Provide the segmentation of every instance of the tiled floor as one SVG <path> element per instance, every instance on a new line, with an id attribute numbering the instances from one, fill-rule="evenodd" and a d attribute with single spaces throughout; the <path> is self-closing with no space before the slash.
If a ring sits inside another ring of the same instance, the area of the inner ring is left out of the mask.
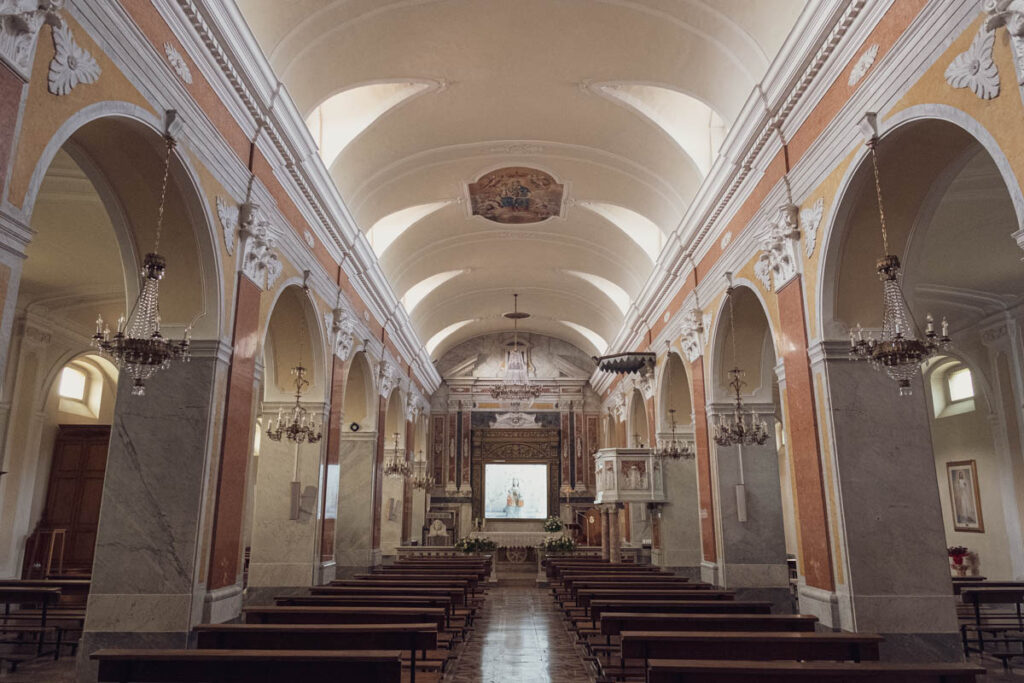
<path id="1" fill-rule="evenodd" d="M 445 683 L 487 683 L 517 681 L 532 683 L 591 683 L 593 679 L 577 652 L 549 593 L 537 587 L 497 587 L 489 591 L 486 603 L 477 617 L 472 635 L 464 647 L 454 668 L 445 678 Z"/>

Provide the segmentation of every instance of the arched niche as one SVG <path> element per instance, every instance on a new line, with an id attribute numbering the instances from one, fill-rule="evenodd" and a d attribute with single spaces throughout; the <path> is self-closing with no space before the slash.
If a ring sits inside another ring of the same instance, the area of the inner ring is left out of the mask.
<path id="1" fill-rule="evenodd" d="M 651 447 L 651 442 L 647 408 L 643 395 L 638 389 L 634 389 L 629 400 L 627 436 L 631 448 Z"/>
<path id="2" fill-rule="evenodd" d="M 687 431 L 691 434 L 693 429 L 692 416 L 693 411 L 689 375 L 682 358 L 676 352 L 669 352 L 666 356 L 660 378 L 658 390 L 658 424 L 659 438 L 663 438 L 670 430 L 672 415 L 669 410 L 675 410 L 674 417 L 680 431 Z"/>
<path id="3" fill-rule="evenodd" d="M 730 384 L 733 369 L 741 370 L 741 396 L 748 426 L 751 422 L 751 413 L 768 424 L 769 437 L 764 444 L 721 446 L 711 440 L 716 493 L 716 514 L 722 531 L 718 537 L 718 579 L 747 597 L 771 600 L 780 610 L 791 611 L 793 607 L 788 585 L 787 550 L 796 552 L 794 530 L 792 497 L 787 458 L 780 437 L 785 431 L 775 427 L 782 415 L 775 369 L 777 363 L 773 333 L 764 304 L 754 287 L 738 279 L 723 301 L 715 318 L 718 322 L 711 339 L 711 401 L 708 412 L 709 429 L 713 435 L 718 420 L 730 421 L 733 417 L 735 394 Z"/>
<path id="4" fill-rule="evenodd" d="M 914 437 L 908 444 L 901 457 L 907 477 L 917 465 L 922 473 L 934 463 L 944 537 L 920 534 L 914 542 L 966 546 L 977 554 L 973 567 L 990 578 L 1013 579 L 1024 576 L 1024 551 L 1022 547 L 1024 470 L 1019 421 L 1021 352 L 1009 342 L 1008 328 L 1018 326 L 1024 268 L 1016 237 L 1024 211 L 1021 188 L 1003 152 L 984 128 L 963 113 L 948 107 L 914 108 L 886 122 L 876 148 L 884 203 L 889 252 L 901 258 L 904 296 L 921 333 L 929 315 L 948 318 L 953 347 L 947 357 L 934 358 L 925 366 L 921 382 L 913 382 L 913 395 L 895 399 L 896 384 L 884 376 L 879 405 L 894 404 L 886 411 L 909 436 L 918 427 L 932 439 Z M 881 325 L 882 289 L 874 264 L 883 251 L 871 160 L 866 150 L 858 155 L 842 182 L 823 252 L 818 296 L 821 327 L 825 338 L 845 339 L 848 331 L 861 324 L 872 334 Z M 951 511 L 947 463 L 971 460 L 978 472 L 979 506 L 990 517 L 984 533 L 958 531 Z M 955 413 L 935 407 L 942 403 L 943 377 L 953 362 L 969 368 L 976 396 L 969 410 L 961 403 Z M 918 509 L 935 508 L 933 498 L 917 501 Z M 838 391 L 841 377 L 830 374 L 831 391 Z M 844 448 L 838 443 L 837 453 L 842 468 Z"/>
<path id="5" fill-rule="evenodd" d="M 3 394 L 12 407 L 5 436 L 5 512 L 0 534 L 0 570 L 16 576 L 26 537 L 32 533 L 33 511 L 40 511 L 51 454 L 50 446 L 41 442 L 42 433 L 33 427 L 33 413 L 46 403 L 53 377 L 68 360 L 88 350 L 100 315 L 112 326 L 135 303 L 140 287 L 139 270 L 145 254 L 153 249 L 166 151 L 160 123 L 148 112 L 125 105 L 107 103 L 83 109 L 60 126 L 40 156 L 22 207 L 33 233 L 18 280 L 17 316 L 8 357 Z M 193 325 L 193 364 L 173 364 L 150 381 L 163 387 L 143 408 L 137 401 L 132 410 L 155 410 L 163 400 L 178 401 L 182 382 L 206 382 L 210 377 L 197 377 L 212 366 L 202 340 L 219 338 L 222 330 L 220 264 L 202 188 L 182 146 L 172 153 L 160 248 L 168 263 L 160 289 L 162 331 L 170 338 L 182 338 L 186 326 Z M 201 480 L 210 442 L 203 437 L 213 414 L 211 404 L 201 419 L 193 415 L 188 431 L 180 430 L 160 445 L 169 449 L 186 448 L 182 444 L 195 436 L 196 443 L 186 447 L 193 457 L 181 461 L 182 481 Z M 161 501 L 171 505 L 183 505 L 190 497 L 182 494 L 177 501 Z M 120 416 L 114 401 L 107 404 Z"/>
<path id="6" fill-rule="evenodd" d="M 310 585 L 319 566 L 317 543 L 320 537 L 317 510 L 326 439 L 326 353 L 317 312 L 308 294 L 297 284 L 286 284 L 272 304 L 263 341 L 263 381 L 260 448 L 256 478 L 248 584 L 251 590 L 266 590 L 273 587 Z M 303 388 L 299 402 L 321 438 L 317 442 L 301 441 L 296 443 L 283 436 L 278 442 L 267 433 L 276 426 L 279 419 L 289 422 L 296 402 L 296 379 L 299 366 L 309 384 Z"/>

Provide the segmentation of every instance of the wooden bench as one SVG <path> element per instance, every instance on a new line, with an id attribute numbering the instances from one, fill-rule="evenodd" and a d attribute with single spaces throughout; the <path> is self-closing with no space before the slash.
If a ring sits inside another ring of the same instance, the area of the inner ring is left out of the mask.
<path id="1" fill-rule="evenodd" d="M 36 646 L 34 655 L 11 653 L 0 654 L 0 660 L 7 661 L 11 672 L 15 671 L 19 663 L 48 654 L 53 654 L 54 660 L 59 659 L 64 629 L 60 626 L 47 623 L 50 610 L 60 601 L 62 589 L 55 587 L 17 586 L 0 587 L 0 601 L 4 606 L 2 621 L 0 625 L 0 645 L 26 645 L 24 637 L 29 635 Z M 12 614 L 12 605 L 22 606 L 26 604 L 38 605 L 38 611 L 21 610 Z M 51 642 L 55 645 L 52 652 L 45 650 L 45 646 Z M 17 639 L 9 639 L 8 635 L 14 635 Z M 53 641 L 48 641 L 47 636 L 53 636 Z"/>
<path id="2" fill-rule="evenodd" d="M 373 651 L 205 650 L 110 649 L 95 652 L 89 657 L 99 663 L 97 681 L 101 683 L 237 683 L 244 681 L 251 683 L 292 683 L 296 681 L 316 681 L 346 683 L 399 683 L 402 678 L 400 651 Z"/>
<path id="3" fill-rule="evenodd" d="M 879 683 L 974 683 L 977 676 L 985 674 L 983 667 L 964 664 L 911 664 L 872 662 L 853 663 L 837 662 L 743 661 L 685 660 L 651 659 L 648 664 L 648 683 L 736 683 L 754 681 L 761 683 L 780 683 L 794 681 L 844 683 L 853 681 Z"/>
<path id="4" fill-rule="evenodd" d="M 446 619 L 446 627 L 450 627 L 461 620 L 460 627 L 470 624 L 472 614 L 471 610 L 457 609 L 453 606 L 451 598 L 447 596 L 375 596 L 313 595 L 304 596 L 275 596 L 274 601 L 277 606 L 340 606 L 363 607 L 436 607 L 445 609 Z"/>
<path id="5" fill-rule="evenodd" d="M 968 624 L 961 620 L 961 632 L 965 655 L 969 655 L 970 651 L 975 650 L 981 653 L 985 652 L 985 634 L 989 634 L 989 644 L 1002 646 L 1009 657 L 1019 654 L 1009 650 L 1010 645 L 1019 644 L 1024 652 L 1024 588 L 980 587 L 962 587 L 960 595 L 962 602 L 969 608 L 972 619 Z M 1009 609 L 991 608 L 993 606 L 1009 607 Z M 987 610 L 982 606 L 991 606 Z"/>
<path id="6" fill-rule="evenodd" d="M 385 624 L 408 623 L 434 623 L 439 634 L 439 641 L 446 647 L 451 647 L 454 639 L 461 634 L 449 632 L 446 628 L 446 616 L 444 608 L 414 607 L 289 606 L 255 606 L 243 608 L 246 623 L 265 624 Z"/>
<path id="7" fill-rule="evenodd" d="M 576 602 L 579 607 L 587 608 L 592 600 L 601 599 L 638 599 L 653 600 L 657 599 L 694 600 L 732 600 L 736 597 L 734 591 L 708 590 L 654 589 L 638 589 L 627 588 L 623 589 L 585 589 L 577 592 Z"/>
<path id="8" fill-rule="evenodd" d="M 376 596 L 393 595 L 406 596 L 412 593 L 416 595 L 443 596 L 450 596 L 456 606 L 465 605 L 465 593 L 463 589 L 456 587 L 418 587 L 412 592 L 408 586 L 375 586 L 366 584 L 354 586 L 315 586 L 310 589 L 310 595 L 345 595 Z"/>
<path id="9" fill-rule="evenodd" d="M 443 670 L 446 657 L 432 660 L 427 659 L 427 652 L 436 650 L 438 641 L 436 624 L 430 623 L 415 624 L 235 624 L 197 625 L 195 629 L 198 649 L 238 650 L 408 650 L 410 665 L 410 681 L 415 683 L 418 667 L 417 652 L 422 652 L 421 663 Z"/>
<path id="10" fill-rule="evenodd" d="M 670 658 L 684 652 L 688 659 L 707 659 L 728 660 L 740 655 L 746 660 L 796 660 L 873 661 L 879 659 L 879 645 L 884 638 L 876 634 L 821 632 L 715 632 L 669 631 L 640 631 L 628 630 L 621 632 L 620 651 L 623 659 L 648 659 Z"/>

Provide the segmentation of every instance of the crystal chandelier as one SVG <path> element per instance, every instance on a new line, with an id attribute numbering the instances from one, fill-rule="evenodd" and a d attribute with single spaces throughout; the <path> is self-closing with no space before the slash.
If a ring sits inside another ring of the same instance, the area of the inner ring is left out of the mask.
<path id="1" fill-rule="evenodd" d="M 267 430 L 268 437 L 275 441 L 281 441 L 283 437 L 297 445 L 305 442 L 312 444 L 319 442 L 322 438 L 321 427 L 307 410 L 301 406 L 301 393 L 311 384 L 307 378 L 307 369 L 302 366 L 300 357 L 299 365 L 292 369 L 292 374 L 295 379 L 295 405 L 291 408 L 289 416 L 283 415 L 283 409 L 279 409 L 275 424 L 273 420 Z"/>
<path id="2" fill-rule="evenodd" d="M 490 395 L 497 400 L 508 401 L 512 404 L 513 410 L 518 410 L 522 402 L 535 400 L 541 393 L 542 388 L 530 383 L 528 376 L 528 366 L 525 354 L 518 343 L 517 328 L 518 320 L 529 317 L 528 313 L 518 311 L 518 294 L 514 294 L 514 312 L 504 314 L 506 318 L 512 319 L 514 324 L 514 336 L 513 347 L 508 353 L 505 374 L 500 383 L 491 388 Z"/>
<path id="3" fill-rule="evenodd" d="M 414 489 L 429 490 L 433 489 L 436 484 L 435 478 L 429 473 L 428 464 L 422 457 L 422 451 L 419 451 L 419 458 L 414 462 L 410 481 Z"/>
<path id="4" fill-rule="evenodd" d="M 190 357 L 191 326 L 187 327 L 182 341 L 176 342 L 163 337 L 160 330 L 159 293 L 159 282 L 165 274 L 167 260 L 158 253 L 168 185 L 171 155 L 176 143 L 171 136 L 167 134 L 165 160 L 153 251 L 145 255 L 141 276 L 142 284 L 139 295 L 128 314 L 120 316 L 114 336 L 100 315 L 96 322 L 96 331 L 92 339 L 92 345 L 110 358 L 119 369 L 125 371 L 133 378 L 132 395 L 139 396 L 145 395 L 145 383 L 160 370 L 168 368 L 172 361 L 188 361 Z"/>
<path id="5" fill-rule="evenodd" d="M 384 464 L 383 471 L 386 476 L 397 478 L 406 478 L 410 476 L 412 472 L 407 456 L 401 449 L 399 443 L 399 432 L 394 433 L 394 444 L 392 452 Z"/>
<path id="6" fill-rule="evenodd" d="M 876 151 L 877 137 L 872 137 L 868 144 L 871 154 L 884 255 L 878 260 L 876 268 L 883 285 L 883 318 L 880 338 L 866 337 L 860 324 L 850 332 L 851 356 L 857 360 L 868 360 L 876 370 L 884 369 L 887 375 L 898 383 L 899 395 L 904 396 L 912 394 L 910 382 L 918 372 L 923 362 L 938 352 L 948 349 L 951 343 L 948 333 L 948 323 L 944 316 L 941 322 L 941 334 L 936 333 L 932 315 L 926 317 L 926 329 L 923 338 L 905 299 L 902 288 L 901 264 L 897 256 L 889 253 L 889 249 Z"/>
<path id="7" fill-rule="evenodd" d="M 655 451 L 655 455 L 669 458 L 675 460 L 682 458 L 689 459 L 695 457 L 695 451 L 691 442 L 683 441 L 681 442 L 677 437 L 676 433 L 677 425 L 675 417 L 676 409 L 669 408 L 671 437 L 666 440 L 662 440 Z"/>
<path id="8" fill-rule="evenodd" d="M 734 324 L 733 287 L 729 286 L 726 293 L 729 303 L 730 332 L 734 368 L 728 371 L 731 378 L 729 385 L 734 391 L 734 407 L 732 416 L 718 415 L 714 430 L 713 437 L 716 444 L 722 447 L 728 447 L 742 445 L 763 445 L 767 440 L 769 435 L 767 423 L 752 412 L 744 410 L 740 392 L 745 383 L 742 379 L 745 372 L 738 367 L 736 357 L 736 338 Z"/>

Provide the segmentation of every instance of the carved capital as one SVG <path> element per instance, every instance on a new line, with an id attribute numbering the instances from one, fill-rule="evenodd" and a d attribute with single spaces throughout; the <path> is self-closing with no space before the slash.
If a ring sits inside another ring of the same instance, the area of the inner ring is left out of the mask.
<path id="1" fill-rule="evenodd" d="M 333 353 L 343 361 L 347 360 L 355 344 L 354 334 L 357 326 L 357 319 L 351 312 L 344 308 L 340 307 L 324 314 L 325 323 L 329 332 L 333 347 Z"/>
<path id="2" fill-rule="evenodd" d="M 400 378 L 400 374 L 397 367 L 383 359 L 380 364 L 379 377 L 379 392 L 382 397 L 387 399 L 398 385 Z"/>
<path id="3" fill-rule="evenodd" d="M 760 248 L 762 252 L 755 266 L 755 275 L 767 289 L 778 289 L 797 274 L 796 244 L 800 236 L 798 221 L 798 207 L 790 203 L 779 208 L 774 219 L 769 223 L 761 239 Z"/>
<path id="4" fill-rule="evenodd" d="M 239 234 L 241 242 L 241 261 L 240 268 L 245 275 L 262 288 L 267 289 L 271 288 L 282 272 L 283 266 L 276 253 L 276 232 L 258 205 L 250 202 L 241 205 L 239 209 Z"/>
<path id="5" fill-rule="evenodd" d="M 702 355 L 705 341 L 705 327 L 702 317 L 702 311 L 698 308 L 694 307 L 684 312 L 680 326 L 680 339 L 683 352 L 688 361 L 692 362 Z"/>

